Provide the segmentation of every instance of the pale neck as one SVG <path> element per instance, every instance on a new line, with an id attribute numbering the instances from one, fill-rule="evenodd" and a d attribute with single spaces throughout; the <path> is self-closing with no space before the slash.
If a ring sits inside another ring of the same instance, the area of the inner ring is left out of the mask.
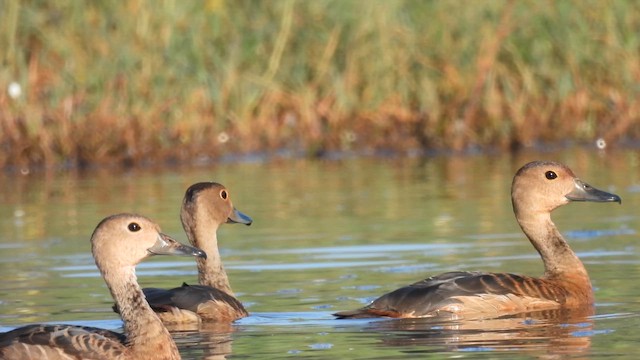
<path id="1" fill-rule="evenodd" d="M 196 226 L 193 233 L 190 228 L 185 228 L 188 237 L 191 244 L 203 250 L 207 255 L 207 259 L 199 258 L 196 259 L 198 271 L 198 278 L 199 284 L 216 288 L 229 294 L 233 295 L 227 274 L 222 263 L 218 247 L 217 234 L 217 226 Z"/>
<path id="2" fill-rule="evenodd" d="M 545 267 L 545 278 L 554 278 L 562 276 L 564 274 L 580 275 L 588 279 L 588 275 L 584 266 L 578 257 L 571 249 L 551 219 L 549 212 L 541 212 L 537 213 L 525 211 L 516 211 L 516 218 L 523 231 L 541 256 Z"/>
<path id="3" fill-rule="evenodd" d="M 102 271 L 106 283 L 117 305 L 124 324 L 124 329 L 129 349 L 134 358 L 141 359 L 180 359 L 177 347 L 170 334 L 148 304 L 136 278 L 134 266 L 132 266 L 114 271 Z"/>

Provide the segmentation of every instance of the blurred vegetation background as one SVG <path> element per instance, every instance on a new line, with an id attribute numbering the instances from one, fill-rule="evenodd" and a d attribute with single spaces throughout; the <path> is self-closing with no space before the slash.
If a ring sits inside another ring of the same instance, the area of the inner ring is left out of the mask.
<path id="1" fill-rule="evenodd" d="M 594 141 L 599 137 L 611 143 L 637 140 L 640 134 L 640 1 L 533 0 L 431 1 L 414 0 L 362 1 L 353 0 L 277 1 L 222 0 L 181 1 L 177 0 L 82 1 L 0 0 L 0 167 L 45 166 L 89 166 L 102 163 L 135 164 L 213 160 L 225 155 L 280 152 L 317 156 L 336 151 L 420 153 L 433 150 L 514 149 L 548 143 Z"/>

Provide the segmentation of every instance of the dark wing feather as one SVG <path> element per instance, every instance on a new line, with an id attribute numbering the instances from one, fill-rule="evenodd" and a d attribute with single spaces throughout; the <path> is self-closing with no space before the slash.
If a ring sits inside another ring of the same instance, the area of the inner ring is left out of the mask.
<path id="1" fill-rule="evenodd" d="M 414 316 L 426 316 L 450 304 L 460 303 L 457 297 L 473 296 L 485 294 L 500 295 L 512 294 L 518 296 L 525 296 L 551 300 L 564 303 L 566 295 L 564 291 L 546 280 L 518 275 L 505 273 L 457 272 L 450 272 L 434 276 L 388 293 L 375 300 L 369 305 L 359 310 L 340 312 L 334 315 L 340 318 L 388 316 L 397 317 L 407 314 Z"/>
<path id="2" fill-rule="evenodd" d="M 121 355 L 126 349 L 125 345 L 126 337 L 122 334 L 99 328 L 68 325 L 46 325 L 34 324 L 15 329 L 0 335 L 0 355 L 12 347 L 26 351 L 39 347 L 45 349 L 56 349 L 62 353 L 84 359 L 93 359 L 112 358 Z"/>
<path id="3" fill-rule="evenodd" d="M 209 301 L 214 301 L 224 303 L 240 313 L 247 313 L 241 302 L 234 297 L 221 290 L 212 287 L 201 285 L 189 285 L 184 282 L 181 287 L 170 289 L 147 288 L 143 289 L 148 302 L 154 310 L 161 311 L 169 307 L 175 307 L 197 313 L 199 305 Z"/>

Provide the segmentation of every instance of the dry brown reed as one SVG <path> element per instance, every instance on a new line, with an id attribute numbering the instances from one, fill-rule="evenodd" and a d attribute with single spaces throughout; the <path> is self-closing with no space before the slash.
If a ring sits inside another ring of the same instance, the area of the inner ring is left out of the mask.
<path id="1" fill-rule="evenodd" d="M 0 24 L 1 71 L 0 77 L 0 167 L 51 166 L 89 166 L 106 163 L 135 164 L 216 159 L 223 155 L 286 150 L 299 154 L 318 155 L 330 151 L 390 150 L 400 152 L 446 149 L 461 151 L 472 148 L 512 149 L 547 142 L 605 140 L 610 143 L 637 140 L 640 133 L 638 91 L 640 80 L 640 4 L 633 1 L 419 1 L 294 1 L 265 2 L 213 0 L 197 2 L 135 0 L 124 2 L 26 2 L 7 0 L 2 3 L 3 20 Z M 7 89 L 17 85 L 23 91 L 18 97 Z"/>

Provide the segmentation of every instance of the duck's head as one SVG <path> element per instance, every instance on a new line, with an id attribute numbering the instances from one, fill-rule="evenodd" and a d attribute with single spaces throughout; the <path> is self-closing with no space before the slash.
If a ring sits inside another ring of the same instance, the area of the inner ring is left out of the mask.
<path id="1" fill-rule="evenodd" d="M 170 255 L 193 256 L 206 258 L 206 254 L 200 249 L 182 244 L 161 232 L 159 226 L 151 220 L 143 216 L 131 214 L 117 214 L 106 218 L 100 222 L 94 231 L 91 238 L 92 252 L 99 267 L 104 268 L 107 262 L 113 266 L 134 266 L 146 258 L 153 255 Z"/>
<path id="2" fill-rule="evenodd" d="M 512 200 L 514 209 L 517 213 L 521 211 L 536 212 L 550 212 L 556 208 L 572 201 L 615 202 L 621 203 L 621 198 L 617 195 L 597 189 L 576 177 L 572 170 L 565 165 L 556 162 L 534 161 L 525 165 L 518 170 L 513 180 L 512 187 Z"/>
<path id="3" fill-rule="evenodd" d="M 187 224 L 191 227 L 197 226 L 198 223 L 211 222 L 217 228 L 220 224 L 227 223 L 239 223 L 247 225 L 251 225 L 253 219 L 236 209 L 233 204 L 228 190 L 221 184 L 214 182 L 201 182 L 193 185 L 188 188 L 185 194 L 181 211 L 181 217 L 183 224 Z"/>

